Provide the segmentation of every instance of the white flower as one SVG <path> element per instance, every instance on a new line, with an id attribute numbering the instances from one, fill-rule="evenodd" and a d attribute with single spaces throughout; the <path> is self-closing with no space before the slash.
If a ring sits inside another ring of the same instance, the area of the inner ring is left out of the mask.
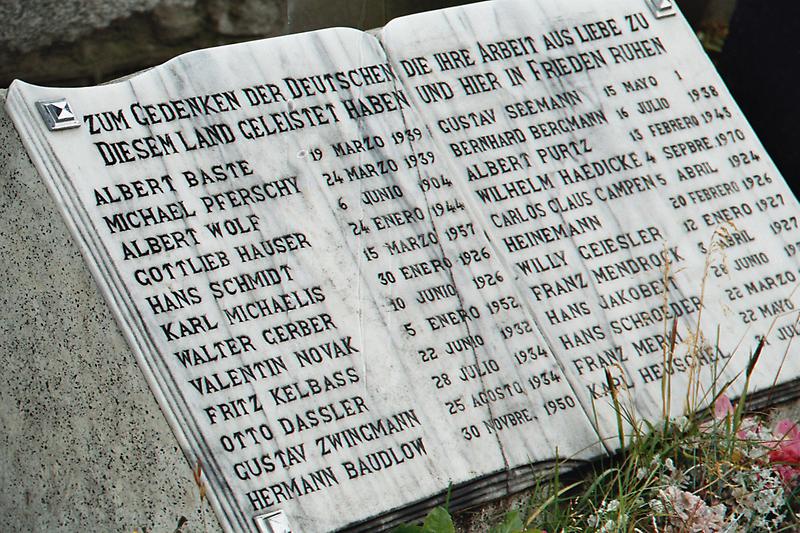
<path id="1" fill-rule="evenodd" d="M 616 531 L 616 524 L 614 520 L 610 519 L 605 522 L 605 523 L 600 530 L 600 533 L 609 533 L 613 531 Z"/>
<path id="2" fill-rule="evenodd" d="M 779 474 L 770 468 L 757 466 L 753 466 L 748 470 L 738 471 L 733 480 L 736 485 L 732 491 L 737 504 L 733 511 L 734 520 L 745 524 L 749 532 L 767 532 L 775 530 L 786 519 L 786 512 L 784 488 Z"/>
<path id="3" fill-rule="evenodd" d="M 664 504 L 662 500 L 657 498 L 649 500 L 648 504 L 651 510 L 656 514 L 660 515 L 665 513 L 665 508 Z"/>
<path id="4" fill-rule="evenodd" d="M 689 420 L 686 416 L 680 415 L 682 416 L 677 417 L 674 422 L 680 431 L 685 431 L 689 426 Z"/>
<path id="5" fill-rule="evenodd" d="M 598 531 L 602 533 L 623 530 L 629 518 L 627 514 L 622 514 L 615 516 L 620 507 L 620 502 L 616 499 L 608 501 L 603 501 L 594 515 L 590 516 L 587 520 L 587 525 L 591 528 L 595 528 L 601 524 Z"/>

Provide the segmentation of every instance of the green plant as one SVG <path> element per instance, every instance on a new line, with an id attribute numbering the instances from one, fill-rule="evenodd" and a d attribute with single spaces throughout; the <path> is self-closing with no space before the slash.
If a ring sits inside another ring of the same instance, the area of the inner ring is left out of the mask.
<path id="1" fill-rule="evenodd" d="M 682 416 L 672 417 L 670 410 L 672 391 L 671 372 L 667 371 L 662 382 L 662 420 L 657 422 L 639 421 L 622 399 L 610 373 L 606 372 L 621 450 L 617 456 L 599 461 L 582 480 L 566 486 L 557 466 L 553 479 L 538 482 L 532 491 L 527 505 L 510 511 L 491 529 L 490 533 L 577 533 L 581 532 L 684 533 L 800 531 L 800 520 L 796 511 L 800 508 L 800 427 L 793 421 L 784 419 L 770 425 L 768 413 L 747 413 L 746 406 L 751 378 L 767 343 L 762 337 L 743 371 L 744 385 L 737 404 L 733 404 L 727 394 L 734 380 L 724 383 L 717 381 L 722 369 L 712 368 L 712 382 L 705 387 L 698 368 L 689 368 L 689 382 Z M 398 530 L 404 533 L 449 533 L 454 531 L 453 521 L 445 508 L 439 507 L 432 512 L 421 526 L 404 526 Z M 662 356 L 665 369 L 671 368 L 677 346 L 677 322 L 673 321 L 671 328 L 664 324 L 665 342 Z M 689 337 L 685 346 L 692 355 L 703 349 L 706 343 L 698 327 Z M 729 230 L 724 227 L 715 230 L 706 262 L 707 273 L 714 254 L 723 250 L 714 242 Z M 706 274 L 702 280 L 701 299 L 705 294 Z M 670 281 L 668 268 L 664 274 L 664 285 Z"/>

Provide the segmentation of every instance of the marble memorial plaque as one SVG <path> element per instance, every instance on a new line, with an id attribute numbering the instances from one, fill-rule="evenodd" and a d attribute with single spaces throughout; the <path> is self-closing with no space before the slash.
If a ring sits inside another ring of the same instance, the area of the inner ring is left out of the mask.
<path id="1" fill-rule="evenodd" d="M 423 511 L 450 489 L 453 505 L 467 505 L 529 486 L 558 459 L 587 460 L 616 449 L 611 388 L 643 419 L 661 417 L 664 375 L 672 377 L 673 414 L 687 401 L 707 402 L 713 375 L 739 389 L 750 352 L 771 331 L 753 387 L 790 386 L 800 369 L 784 355 L 795 331 L 791 293 L 797 281 L 797 203 L 682 19 L 645 0 L 539 2 L 490 2 L 397 19 L 375 37 L 353 29 L 334 29 L 194 52 L 122 82 L 94 88 L 54 89 L 15 82 L 9 91 L 8 110 L 83 251 L 190 463 L 202 465 L 213 507 L 229 531 L 379 529 Z M 675 359 L 663 361 L 674 321 Z"/>
<path id="2" fill-rule="evenodd" d="M 743 370 L 760 339 L 768 333 L 769 356 L 762 359 L 751 383 L 760 389 L 797 377 L 798 362 L 786 357 L 797 319 L 791 295 L 797 284 L 796 219 L 798 204 L 724 86 L 683 17 L 661 17 L 673 3 L 663 2 L 652 12 L 645 2 L 622 0 L 604 3 L 600 14 L 589 1 L 565 5 L 554 2 L 497 2 L 418 15 L 393 21 L 382 31 L 382 41 L 409 95 L 450 167 L 450 173 L 464 191 L 508 272 L 517 279 L 530 304 L 534 321 L 559 359 L 577 397 L 588 410 L 595 410 L 606 437 L 616 434 L 605 372 L 610 370 L 614 385 L 627 390 L 637 413 L 651 420 L 663 414 L 663 377 L 669 373 L 673 388 L 671 412 L 680 412 L 689 397 L 696 404 L 713 396 L 713 389 L 689 384 L 741 382 Z M 666 371 L 663 346 L 677 318 L 677 351 Z"/>

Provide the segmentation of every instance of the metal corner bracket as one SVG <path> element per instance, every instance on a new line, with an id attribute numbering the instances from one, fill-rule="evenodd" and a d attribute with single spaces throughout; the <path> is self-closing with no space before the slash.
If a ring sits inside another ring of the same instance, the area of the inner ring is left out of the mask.
<path id="1" fill-rule="evenodd" d="M 258 528 L 261 533 L 292 533 L 292 532 L 287 515 L 282 510 L 254 517 L 254 520 Z"/>
<path id="2" fill-rule="evenodd" d="M 677 11 L 676 10 L 674 0 L 645 0 L 646 3 L 655 17 L 658 19 L 664 18 L 676 15 Z"/>
<path id="3" fill-rule="evenodd" d="M 76 128 L 80 127 L 80 122 L 66 98 L 59 98 L 59 99 L 40 101 L 36 102 L 36 106 L 43 120 L 50 131 L 55 131 Z"/>

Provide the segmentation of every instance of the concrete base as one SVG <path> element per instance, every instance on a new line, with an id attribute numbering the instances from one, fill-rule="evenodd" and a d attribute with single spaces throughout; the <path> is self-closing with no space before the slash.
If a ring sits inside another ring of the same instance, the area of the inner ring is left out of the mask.
<path id="1" fill-rule="evenodd" d="M 0 283 L 0 396 L 3 404 L 0 414 L 0 531 L 50 532 L 103 531 L 173 531 L 183 515 L 190 521 L 182 531 L 222 531 L 211 508 L 201 500 L 191 472 L 108 307 L 96 287 L 50 195 L 28 157 L 15 130 L 3 109 L 6 91 L 0 91 Z"/>

